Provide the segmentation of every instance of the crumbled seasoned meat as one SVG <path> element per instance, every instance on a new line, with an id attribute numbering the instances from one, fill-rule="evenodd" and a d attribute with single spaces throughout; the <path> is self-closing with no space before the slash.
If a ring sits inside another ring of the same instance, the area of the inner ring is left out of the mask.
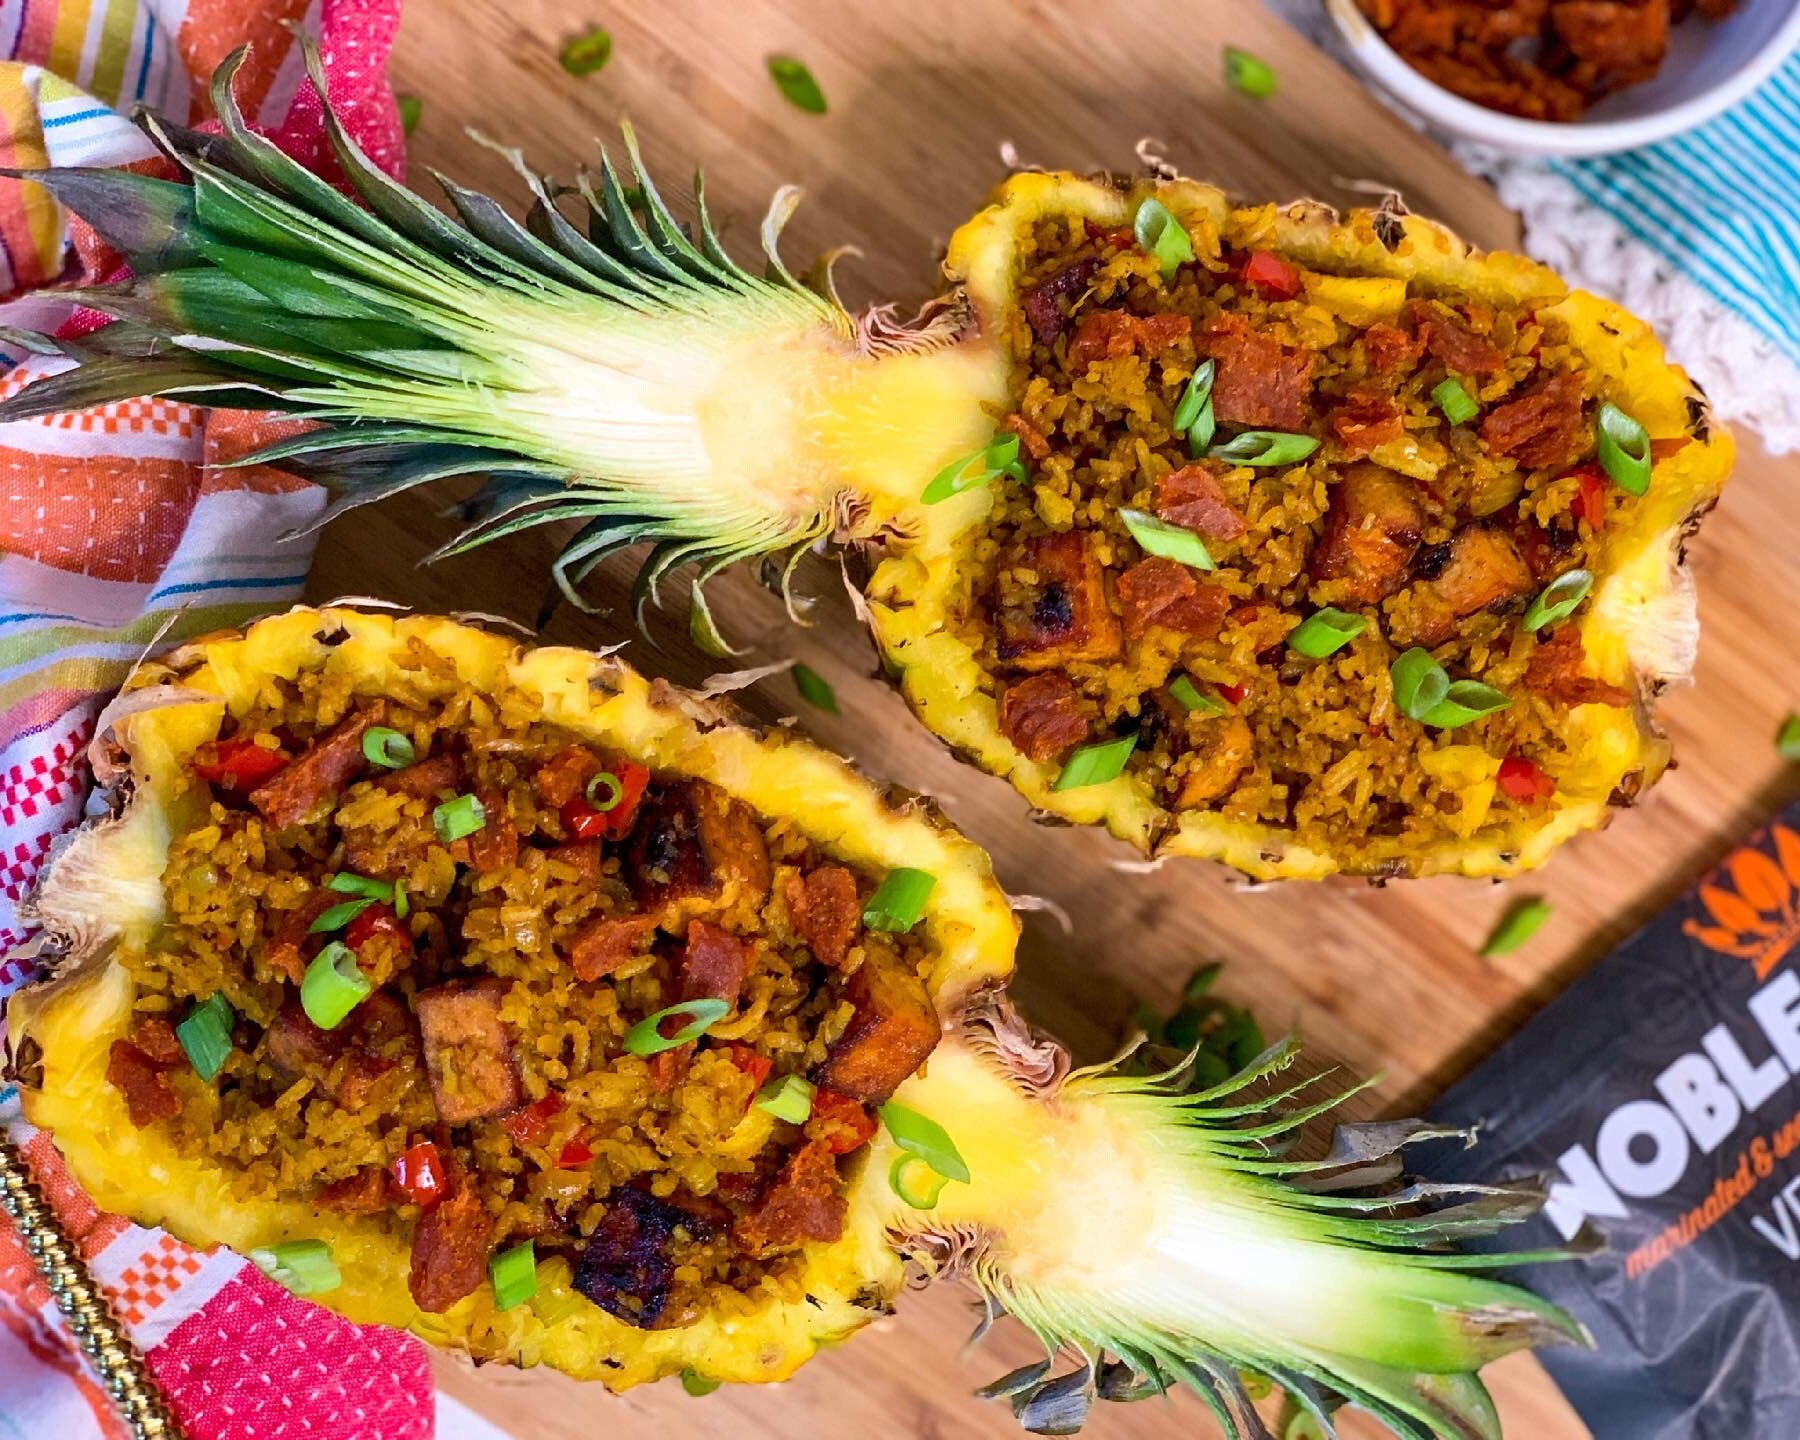
<path id="1" fill-rule="evenodd" d="M 1596 703 L 1625 708 L 1633 702 L 1630 692 L 1609 682 L 1581 673 L 1587 662 L 1584 646 L 1575 624 L 1563 624 L 1547 640 L 1540 642 L 1528 663 L 1523 682 L 1525 688 L 1555 703 L 1571 706 Z"/>
<path id="2" fill-rule="evenodd" d="M 1004 417 L 1000 428 L 1019 437 L 1023 449 L 1032 462 L 1040 462 L 1049 456 L 1051 449 L 1050 443 L 1041 430 L 1022 414 L 1016 412 Z"/>
<path id="3" fill-rule="evenodd" d="M 1480 376 L 1496 373 L 1505 367 L 1505 355 L 1447 306 L 1437 301 L 1414 299 L 1406 302 L 1401 313 L 1401 321 L 1418 339 L 1427 353 L 1457 374 Z"/>
<path id="4" fill-rule="evenodd" d="M 1369 387 L 1356 387 L 1331 412 L 1330 425 L 1347 459 L 1362 459 L 1378 446 L 1400 440 L 1405 434 L 1402 408 L 1392 396 Z"/>
<path id="5" fill-rule="evenodd" d="M 1062 332 L 1067 322 L 1067 313 L 1060 301 L 1069 296 L 1078 297 L 1098 267 L 1098 259 L 1086 258 L 1065 267 L 1036 285 L 1025 289 L 1021 297 L 1021 305 L 1035 335 L 1040 342 L 1049 346 Z"/>
<path id="6" fill-rule="evenodd" d="M 794 928 L 818 962 L 835 969 L 843 965 L 850 945 L 860 929 L 862 906 L 854 873 L 841 865 L 823 864 L 790 882 L 787 893 Z"/>
<path id="7" fill-rule="evenodd" d="M 553 847 L 549 852 L 551 858 L 576 870 L 582 882 L 589 887 L 599 886 L 604 874 L 604 854 L 601 844 L 597 840 L 567 843 Z"/>
<path id="8" fill-rule="evenodd" d="M 568 950 L 569 962 L 577 980 L 590 983 L 613 973 L 644 950 L 649 939 L 657 927 L 654 916 L 632 915 L 623 917 L 600 916 L 586 922 L 571 939 Z"/>
<path id="9" fill-rule="evenodd" d="M 1309 349 L 1289 349 L 1271 336 L 1254 329 L 1244 316 L 1227 312 L 1206 323 L 1197 341 L 1197 348 L 1217 363 L 1212 397 L 1216 419 L 1223 424 L 1302 432 L 1307 426 L 1307 404 L 1316 355 Z"/>
<path id="10" fill-rule="evenodd" d="M 1481 421 L 1480 440 L 1490 451 L 1515 458 L 1520 465 L 1533 468 L 1563 465 L 1572 460 L 1583 444 L 1583 380 L 1578 372 L 1542 376 L 1512 400 L 1493 407 Z"/>
<path id="11" fill-rule="evenodd" d="M 361 749 L 364 732 L 385 719 L 385 701 L 379 700 L 343 719 L 327 736 L 314 741 L 302 755 L 250 794 L 250 802 L 278 830 L 306 820 L 369 764 Z"/>
<path id="12" fill-rule="evenodd" d="M 1121 652 L 1120 630 L 1107 602 L 1104 570 L 1086 532 L 1071 531 L 1031 538 L 1002 563 L 997 590 L 997 655 L 1013 669 L 1036 670 L 1059 667 L 1075 660 L 1105 660 Z"/>
<path id="13" fill-rule="evenodd" d="M 586 785 L 602 768 L 600 757 L 586 747 L 571 745 L 562 749 L 539 766 L 532 780 L 539 794 L 548 805 L 559 808 L 582 793 Z"/>
<path id="14" fill-rule="evenodd" d="M 696 1042 L 687 1042 L 659 1052 L 649 1058 L 647 1068 L 652 1091 L 657 1094 L 667 1093 L 687 1075 L 696 1047 Z"/>
<path id="15" fill-rule="evenodd" d="M 352 1012 L 352 1017 L 333 1031 L 320 1030 L 306 1015 L 297 999 L 289 999 L 279 1010 L 264 1033 L 268 1058 L 279 1069 L 295 1078 L 311 1078 L 342 1107 L 355 1113 L 367 1104 L 374 1085 L 397 1067 L 397 1061 L 376 1052 L 398 1033 L 410 1034 L 411 1025 L 403 1003 L 382 991 L 374 993 Z M 391 1018 L 396 1010 L 399 1017 L 397 1022 Z"/>
<path id="16" fill-rule="evenodd" d="M 1162 520 L 1191 530 L 1208 539 L 1227 542 L 1242 538 L 1247 531 L 1242 516 L 1226 501 L 1217 474 L 1227 468 L 1223 462 L 1201 461 L 1178 468 L 1163 475 L 1157 480 L 1153 500 L 1153 512 Z"/>
<path id="17" fill-rule="evenodd" d="M 731 933 L 703 920 L 695 919 L 688 923 L 684 946 L 676 962 L 676 975 L 680 1001 L 684 1003 L 703 998 L 719 999 L 735 1005 L 748 971 L 749 956 L 744 943 Z"/>
<path id="18" fill-rule="evenodd" d="M 1072 373 L 1081 374 L 1092 362 L 1132 355 L 1153 356 L 1190 335 L 1192 324 L 1190 317 L 1176 314 L 1139 316 L 1118 310 L 1095 310 L 1082 315 L 1067 349 L 1067 366 Z"/>
<path id="19" fill-rule="evenodd" d="M 1004 686 L 999 701 L 999 727 L 1002 734 L 1030 759 L 1041 763 L 1059 758 L 1088 737 L 1089 725 L 1073 682 L 1060 669 L 1035 674 Z"/>
<path id="20" fill-rule="evenodd" d="M 1395 592 L 1404 583 L 1406 571 L 1421 542 L 1424 518 L 1415 484 L 1409 478 L 1366 461 L 1350 466 L 1331 490 L 1329 511 L 1321 537 L 1309 560 L 1309 573 L 1313 580 L 1334 582 L 1347 599 L 1371 605 Z"/>
<path id="21" fill-rule="evenodd" d="M 1371 371 L 1383 376 L 1392 376 L 1416 363 L 1422 351 L 1422 344 L 1418 337 L 1408 330 L 1378 322 L 1366 328 L 1361 337 L 1361 343 Z"/>
<path id="22" fill-rule="evenodd" d="M 494 976 L 477 980 L 451 982 L 418 993 L 414 1000 L 426 1067 L 439 1119 L 453 1125 L 514 1110 L 523 1100 L 509 1034 L 499 1015 L 508 985 Z"/>
<path id="23" fill-rule="evenodd" d="M 389 1201 L 386 1172 L 380 1165 L 363 1166 L 349 1176 L 323 1186 L 314 1197 L 315 1207 L 351 1216 L 380 1213 L 389 1208 Z"/>
<path id="24" fill-rule="evenodd" d="M 1193 728 L 1198 731 L 1181 775 L 1181 781 L 1174 808 L 1183 809 L 1204 805 L 1229 793 L 1253 759 L 1254 737 L 1249 725 L 1240 715 L 1230 714 L 1209 720 Z"/>
<path id="25" fill-rule="evenodd" d="M 1435 646 L 1451 636 L 1458 621 L 1484 610 L 1517 607 L 1538 589 L 1530 569 L 1511 538 L 1502 530 L 1471 524 L 1454 535 L 1432 576 L 1417 586 L 1417 604 L 1393 623 L 1390 636 L 1396 644 Z"/>
<path id="26" fill-rule="evenodd" d="M 126 1037 L 152 1064 L 164 1067 L 175 1067 L 185 1063 L 187 1057 L 174 1024 L 164 1017 L 146 1014 L 136 1017 Z"/>
<path id="27" fill-rule="evenodd" d="M 790 1156 L 773 1182 L 733 1227 L 733 1239 L 753 1255 L 790 1248 L 810 1242 L 832 1243 L 842 1236 L 848 1203 L 838 1191 L 836 1165 L 831 1145 L 823 1139 L 806 1142 Z"/>
<path id="28" fill-rule="evenodd" d="M 426 1313 L 442 1313 L 476 1289 L 486 1277 L 488 1254 L 494 1238 L 494 1225 L 476 1191 L 459 1178 L 453 1184 L 449 1195 L 419 1217 L 412 1247 L 408 1286 L 415 1304 Z"/>
<path id="29" fill-rule="evenodd" d="M 105 1076 L 109 1083 L 123 1094 L 131 1124 L 143 1127 L 178 1114 L 182 1106 L 165 1070 L 136 1045 L 121 1038 L 112 1042 Z"/>
<path id="30" fill-rule="evenodd" d="M 457 756 L 446 753 L 429 758 L 379 776 L 374 782 L 383 789 L 420 799 L 435 800 L 455 793 L 461 788 L 462 766 Z"/>
<path id="31" fill-rule="evenodd" d="M 716 1232 L 712 1222 L 634 1187 L 614 1191 L 607 1199 L 605 1213 L 574 1268 L 572 1287 L 602 1309 L 626 1323 L 641 1328 L 655 1328 L 664 1315 L 676 1277 L 675 1246 L 681 1238 L 708 1239 Z"/>
<path id="32" fill-rule="evenodd" d="M 940 1022 L 925 984 L 903 959 L 889 951 L 871 946 L 863 965 L 849 978 L 844 993 L 854 1012 L 844 1030 L 830 1046 L 825 1061 L 816 1069 L 815 1082 L 868 1104 L 883 1104 L 900 1084 L 918 1069 L 936 1046 L 941 1034 Z"/>
<path id="33" fill-rule="evenodd" d="M 1167 557 L 1152 556 L 1127 569 L 1116 582 L 1126 633 L 1135 640 L 1155 626 L 1202 638 L 1217 636 L 1231 607 L 1230 595 L 1221 587 L 1200 582 L 1191 568 Z"/>
<path id="34" fill-rule="evenodd" d="M 1649 78 L 1663 61 L 1668 51 L 1670 17 L 1668 0 L 1633 0 L 1633 4 L 1616 0 L 1559 0 L 1550 7 L 1550 23 L 1555 33 L 1578 61 L 1584 62 L 1603 74 L 1629 79 Z"/>
<path id="35" fill-rule="evenodd" d="M 495 790 L 482 790 L 476 795 L 483 808 L 484 822 L 480 829 L 455 841 L 448 847 L 451 855 L 458 863 L 468 865 L 480 874 L 494 874 L 516 864 L 519 850 L 519 835 L 508 808 L 506 795 Z"/>
<path id="36" fill-rule="evenodd" d="M 740 900 L 757 907 L 769 896 L 771 869 L 766 844 L 754 812 L 716 785 L 700 779 L 671 782 L 644 804 L 626 850 L 626 869 L 637 902 L 651 912 L 692 899 L 728 903 Z"/>

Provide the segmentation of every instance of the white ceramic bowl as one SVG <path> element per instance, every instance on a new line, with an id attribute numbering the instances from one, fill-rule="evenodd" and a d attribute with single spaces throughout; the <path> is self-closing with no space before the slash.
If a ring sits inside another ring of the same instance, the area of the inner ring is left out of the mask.
<path id="1" fill-rule="evenodd" d="M 1644 145 L 1695 127 L 1750 93 L 1800 45 L 1800 0 L 1745 0 L 1736 14 L 1720 23 L 1694 19 L 1672 28 L 1669 56 L 1654 79 L 1607 97 L 1574 122 L 1535 121 L 1507 115 L 1469 102 L 1425 78 L 1388 46 L 1352 0 L 1325 0 L 1325 7 L 1343 37 L 1352 61 L 1374 82 L 1438 130 L 1516 153 L 1573 156 L 1609 153 Z"/>

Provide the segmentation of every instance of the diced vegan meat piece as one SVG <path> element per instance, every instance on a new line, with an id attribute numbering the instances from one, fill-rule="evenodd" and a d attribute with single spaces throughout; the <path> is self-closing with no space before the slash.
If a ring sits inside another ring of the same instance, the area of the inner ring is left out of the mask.
<path id="1" fill-rule="evenodd" d="M 1347 598 L 1363 604 L 1373 604 L 1400 589 L 1421 540 L 1424 520 L 1416 486 L 1409 478 L 1369 462 L 1350 466 L 1332 489 L 1325 527 L 1309 561 L 1309 575 L 1316 581 L 1336 582 Z"/>
<path id="2" fill-rule="evenodd" d="M 1191 568 L 1170 558 L 1152 556 L 1131 567 L 1120 576 L 1118 586 L 1126 633 L 1135 640 L 1154 626 L 1207 639 L 1218 634 L 1231 607 L 1231 597 L 1220 587 L 1200 582 Z"/>
<path id="3" fill-rule="evenodd" d="M 821 864 L 792 882 L 788 890 L 789 907 L 797 933 L 820 963 L 836 969 L 842 965 L 861 924 L 862 906 L 854 873 L 841 865 Z"/>
<path id="4" fill-rule="evenodd" d="M 1361 336 L 1361 343 L 1370 369 L 1379 376 L 1392 376 L 1414 364 L 1422 352 L 1422 342 L 1408 330 L 1378 322 L 1368 327 Z"/>
<path id="5" fill-rule="evenodd" d="M 1225 499 L 1216 472 L 1224 467 L 1223 462 L 1201 461 L 1166 473 L 1156 481 L 1153 503 L 1154 512 L 1162 520 L 1191 530 L 1208 539 L 1227 542 L 1242 538 L 1246 529 L 1243 518 Z"/>
<path id="6" fill-rule="evenodd" d="M 614 1191 L 607 1199 L 605 1213 L 574 1268 L 572 1287 L 614 1317 L 639 1328 L 654 1328 L 663 1317 L 676 1277 L 675 1247 L 681 1238 L 708 1239 L 716 1232 L 710 1221 L 634 1187 Z"/>
<path id="7" fill-rule="evenodd" d="M 647 1068 L 652 1091 L 657 1094 L 667 1093 L 685 1077 L 691 1065 L 693 1055 L 697 1047 L 695 1042 L 688 1042 L 659 1052 L 649 1058 Z"/>
<path id="8" fill-rule="evenodd" d="M 1407 301 L 1401 312 L 1402 323 L 1416 335 L 1426 351 L 1450 370 L 1464 375 L 1483 376 L 1496 373 L 1505 367 L 1505 355 L 1487 339 L 1476 333 L 1462 317 L 1440 302 L 1416 299 Z"/>
<path id="9" fill-rule="evenodd" d="M 279 773 L 249 794 L 250 802 L 277 830 L 295 825 L 309 817 L 368 765 L 361 748 L 364 732 L 385 719 L 385 701 L 379 700 L 343 719 L 328 735 L 313 742 L 306 751 Z"/>
<path id="10" fill-rule="evenodd" d="M 842 1237 L 848 1202 L 839 1192 L 836 1164 L 830 1143 L 820 1139 L 806 1142 L 790 1156 L 771 1185 L 733 1227 L 733 1238 L 746 1250 L 757 1253 L 788 1249 L 810 1242 L 832 1243 Z"/>
<path id="11" fill-rule="evenodd" d="M 314 1200 L 316 1207 L 348 1215 L 363 1215 L 379 1213 L 389 1208 L 386 1170 L 380 1166 L 364 1166 L 351 1175 L 321 1187 Z"/>
<path id="12" fill-rule="evenodd" d="M 1067 321 L 1066 308 L 1062 301 L 1072 304 L 1079 296 L 1098 267 L 1097 259 L 1087 258 L 1065 267 L 1036 285 L 1025 289 L 1021 297 L 1022 308 L 1038 340 L 1048 346 L 1062 333 Z"/>
<path id="13" fill-rule="evenodd" d="M 1633 702 L 1630 692 L 1609 682 L 1581 673 L 1588 660 L 1577 628 L 1570 623 L 1559 627 L 1548 640 L 1540 642 L 1528 663 L 1523 682 L 1525 688 L 1551 701 L 1572 707 L 1593 702 L 1624 708 Z"/>
<path id="14" fill-rule="evenodd" d="M 1307 428 L 1307 404 L 1316 354 L 1308 349 L 1289 349 L 1274 337 L 1254 330 L 1243 316 L 1226 313 L 1207 323 L 1197 341 L 1197 348 L 1217 363 L 1212 395 L 1216 419 L 1223 424 L 1298 432 Z"/>
<path id="15" fill-rule="evenodd" d="M 1254 737 L 1249 725 L 1241 716 L 1231 713 L 1200 725 L 1182 776 L 1175 809 L 1186 809 L 1204 805 L 1229 793 L 1250 764 L 1254 754 Z"/>
<path id="16" fill-rule="evenodd" d="M 706 998 L 719 999 L 735 1005 L 747 974 L 749 957 L 744 943 L 728 931 L 696 918 L 687 924 L 685 945 L 676 963 L 677 986 L 681 1003 Z"/>
<path id="17" fill-rule="evenodd" d="M 310 958 L 325 938 L 309 934 L 310 926 L 319 916 L 345 898 L 322 889 L 310 893 L 300 906 L 292 910 L 280 912 L 273 931 L 261 954 L 261 968 L 296 985 L 300 984 Z"/>
<path id="18" fill-rule="evenodd" d="M 1458 621 L 1487 609 L 1504 609 L 1524 603 L 1538 588 L 1530 569 L 1511 538 L 1501 530 L 1472 524 L 1457 533 L 1449 543 L 1420 558 L 1418 569 L 1428 574 L 1416 588 L 1417 602 L 1409 612 L 1397 617 L 1391 628 L 1395 643 L 1434 646 L 1451 636 Z"/>
<path id="19" fill-rule="evenodd" d="M 549 853 L 553 859 L 572 868 L 578 872 L 583 883 L 591 887 L 599 885 L 604 875 L 604 853 L 600 842 L 594 841 L 568 843 L 553 847 Z"/>
<path id="20" fill-rule="evenodd" d="M 143 1127 L 178 1114 L 182 1106 L 165 1070 L 130 1041 L 121 1039 L 112 1042 L 106 1073 L 107 1081 L 123 1094 L 131 1124 Z"/>
<path id="21" fill-rule="evenodd" d="M 516 864 L 519 848 L 519 834 L 508 810 L 507 797 L 497 790 L 482 790 L 477 796 L 483 808 L 484 822 L 481 828 L 453 842 L 449 847 L 450 854 L 459 863 L 468 865 L 480 874 L 492 874 Z"/>
<path id="22" fill-rule="evenodd" d="M 569 961 L 578 981 L 592 982 L 615 971 L 643 951 L 657 925 L 654 916 L 635 915 L 626 917 L 602 916 L 588 921 L 574 935 L 569 946 Z"/>
<path id="23" fill-rule="evenodd" d="M 900 956 L 870 945 L 864 964 L 848 979 L 844 995 L 854 1009 L 850 1021 L 831 1046 L 815 1077 L 817 1083 L 868 1104 L 881 1104 L 921 1066 L 940 1040 L 941 1026 L 925 984 Z"/>
<path id="24" fill-rule="evenodd" d="M 378 777 L 375 783 L 384 789 L 416 798 L 431 800 L 459 791 L 462 777 L 462 764 L 457 756 L 445 753 L 426 759 Z"/>
<path id="25" fill-rule="evenodd" d="M 1515 458 L 1523 466 L 1534 468 L 1564 465 L 1573 459 L 1583 443 L 1583 380 L 1578 372 L 1545 376 L 1529 385 L 1517 398 L 1492 408 L 1480 423 L 1480 440 L 1490 451 Z"/>
<path id="26" fill-rule="evenodd" d="M 1119 310 L 1095 310 L 1083 315 L 1067 349 L 1067 366 L 1072 373 L 1081 374 L 1092 362 L 1132 355 L 1153 356 L 1190 335 L 1192 326 L 1190 316 L 1165 313 L 1142 317 Z"/>
<path id="27" fill-rule="evenodd" d="M 1577 60 L 1586 63 L 1609 77 L 1646 78 L 1660 66 L 1668 51 L 1670 15 L 1668 0 L 1635 0 L 1632 4 L 1618 0 L 1559 0 L 1550 7 L 1551 27 Z"/>
<path id="28" fill-rule="evenodd" d="M 1544 585 L 1571 567 L 1578 537 L 1575 530 L 1557 526 L 1542 527 L 1527 519 L 1519 518 L 1511 529 L 1513 540 L 1538 585 Z"/>
<path id="29" fill-rule="evenodd" d="M 766 843 L 754 812 L 716 785 L 699 779 L 672 782 L 645 802 L 626 851 L 626 869 L 636 900 L 649 911 L 692 899 L 729 903 L 741 900 L 758 906 L 767 898 L 771 884 L 771 870 Z"/>
<path id="30" fill-rule="evenodd" d="M 563 748 L 537 768 L 533 782 L 539 794 L 550 806 L 559 808 L 582 793 L 587 783 L 602 770 L 602 762 L 596 754 L 585 747 L 574 745 Z"/>
<path id="31" fill-rule="evenodd" d="M 411 1032 L 404 1005 L 384 992 L 375 992 L 353 1014 L 353 1018 L 335 1030 L 325 1031 L 312 1024 L 297 999 L 288 999 L 272 1020 L 265 1033 L 267 1056 L 277 1068 L 296 1078 L 311 1078 L 342 1107 L 355 1112 L 365 1106 L 376 1082 L 396 1068 L 397 1062 L 375 1052 L 390 1039 L 386 1017 L 390 1006 L 399 1010 L 402 1030 Z"/>
<path id="32" fill-rule="evenodd" d="M 187 1057 L 174 1024 L 162 1016 L 140 1015 L 133 1023 L 126 1038 L 153 1064 L 164 1067 L 175 1067 L 186 1063 Z"/>
<path id="33" fill-rule="evenodd" d="M 1075 686 L 1064 672 L 1052 669 L 1006 685 L 999 700 L 999 727 L 1002 734 L 1030 759 L 1040 763 L 1059 758 L 1088 737 L 1090 727 Z"/>
<path id="34" fill-rule="evenodd" d="M 479 980 L 450 982 L 418 993 L 414 1000 L 426 1068 L 439 1118 L 450 1126 L 516 1109 L 523 1099 L 508 1032 L 499 1015 L 508 986 L 505 982 L 491 976 Z"/>
<path id="35" fill-rule="evenodd" d="M 1036 670 L 1060 667 L 1075 660 L 1104 660 L 1120 654 L 1120 630 L 1107 602 L 1104 570 L 1086 532 L 1070 531 L 1028 539 L 1001 568 L 997 589 L 997 657 L 1016 669 Z"/>
<path id="36" fill-rule="evenodd" d="M 1365 457 L 1378 446 L 1400 440 L 1405 434 L 1402 408 L 1392 396 L 1371 388 L 1355 388 L 1333 409 L 1330 419 L 1331 427 L 1347 459 L 1359 459 Z"/>
<path id="37" fill-rule="evenodd" d="M 1004 417 L 1000 428 L 1019 437 L 1023 449 L 1032 462 L 1040 462 L 1048 457 L 1051 452 L 1050 443 L 1041 430 L 1029 419 L 1022 414 L 1016 412 Z"/>
<path id="38" fill-rule="evenodd" d="M 487 1276 L 487 1260 L 494 1237 L 494 1225 L 475 1189 L 458 1180 L 452 1183 L 451 1194 L 419 1217 L 412 1249 L 408 1285 L 415 1304 L 426 1313 L 442 1313 L 475 1290 Z"/>

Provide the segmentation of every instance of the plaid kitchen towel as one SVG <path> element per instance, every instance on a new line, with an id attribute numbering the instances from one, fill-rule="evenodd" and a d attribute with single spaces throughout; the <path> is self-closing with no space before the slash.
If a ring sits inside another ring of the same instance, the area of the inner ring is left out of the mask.
<path id="1" fill-rule="evenodd" d="M 146 399 L 0 428 L 0 955 L 26 939 L 16 908 L 55 838 L 77 823 L 89 784 L 83 755 L 101 705 L 146 648 L 252 618 L 299 596 L 312 547 L 276 538 L 320 513 L 323 493 L 272 471 L 217 468 L 259 440 L 264 422 Z M 188 125 L 208 122 L 207 80 L 218 61 L 247 40 L 255 47 L 236 84 L 252 122 L 307 164 L 325 156 L 319 99 L 304 75 L 295 29 L 319 39 L 334 107 L 373 158 L 398 175 L 403 164 L 400 125 L 384 75 L 400 0 L 0 0 L 0 165 L 163 165 L 125 113 L 141 101 Z M 423 1346 L 398 1331 L 357 1327 L 296 1299 L 227 1252 L 204 1253 L 95 1209 L 61 1167 L 49 1138 L 20 1119 L 15 1094 L 0 1090 L 0 1114 L 194 1440 L 254 1440 L 302 1434 L 322 1440 L 407 1440 L 497 1433 L 458 1406 L 438 1404 Z M 15 1232 L 0 1218 L 0 1436 L 123 1438 L 125 1431 L 75 1346 Z M 54 287 L 119 278 L 119 259 L 37 187 L 0 179 L 0 325 L 77 331 L 100 321 Z M 0 395 L 69 362 L 0 351 Z M 30 978 L 28 960 L 0 967 L 0 997 Z"/>

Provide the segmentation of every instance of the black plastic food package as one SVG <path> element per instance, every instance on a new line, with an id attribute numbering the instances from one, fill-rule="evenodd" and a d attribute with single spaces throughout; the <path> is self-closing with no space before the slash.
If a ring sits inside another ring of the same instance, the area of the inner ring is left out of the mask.
<path id="1" fill-rule="evenodd" d="M 1511 1277 L 1564 1307 L 1591 1330 L 1596 1349 L 1547 1349 L 1540 1358 L 1599 1440 L 1800 1440 L 1800 967 L 1800 804 L 1732 853 L 1696 887 L 1571 986 L 1438 1104 L 1432 1118 L 1481 1130 L 1474 1148 L 1440 1145 L 1418 1159 L 1431 1178 L 1488 1181 L 1541 1173 L 1549 1178 L 1549 1201 L 1541 1215 L 1503 1237 L 1509 1249 L 1560 1245 L 1589 1223 L 1605 1238 L 1605 1249 L 1589 1258 L 1522 1268 Z"/>

